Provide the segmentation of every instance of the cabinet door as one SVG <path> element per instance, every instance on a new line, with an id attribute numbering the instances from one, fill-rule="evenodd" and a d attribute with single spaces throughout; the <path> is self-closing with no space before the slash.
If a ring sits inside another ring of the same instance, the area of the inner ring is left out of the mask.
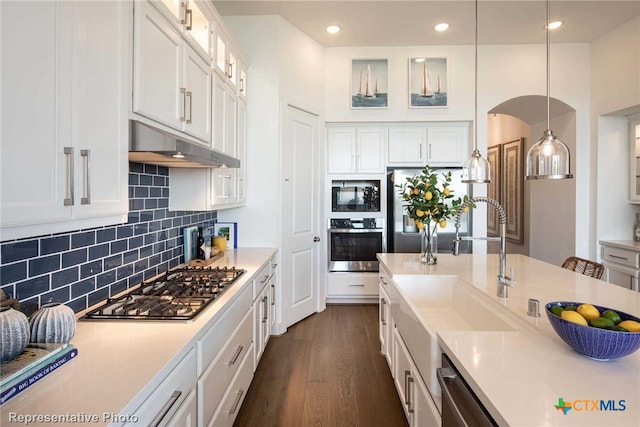
<path id="1" fill-rule="evenodd" d="M 385 357 L 391 367 L 389 355 L 390 353 L 389 342 L 390 344 L 389 336 L 390 326 L 392 323 L 390 315 L 389 302 L 389 298 L 382 284 L 380 284 L 379 295 L 379 336 L 381 347 L 381 352 Z"/>
<path id="2" fill-rule="evenodd" d="M 230 205 L 235 205 L 235 169 L 227 168 L 213 168 L 211 173 L 212 179 L 212 208 L 224 207 Z"/>
<path id="3" fill-rule="evenodd" d="M 226 127 L 226 115 L 227 111 L 226 104 L 227 97 L 226 93 L 227 89 L 223 80 L 214 74 L 213 79 L 212 122 L 212 144 L 213 148 L 221 152 L 226 152 L 226 138 L 227 134 Z"/>
<path id="4" fill-rule="evenodd" d="M 196 2 L 191 0 L 186 5 L 185 21 L 184 25 L 185 31 L 185 37 L 200 54 L 210 62 L 211 58 L 210 54 L 211 50 L 210 44 L 211 38 L 210 36 L 211 30 L 210 22 Z"/>
<path id="5" fill-rule="evenodd" d="M 225 126 L 226 134 L 224 140 L 224 152 L 234 157 L 237 157 L 237 136 L 238 114 L 238 98 L 234 91 L 226 88 L 225 113 Z"/>
<path id="6" fill-rule="evenodd" d="M 432 426 L 436 427 L 441 426 L 442 422 L 441 415 L 431 397 L 417 370 L 414 365 L 412 372 L 412 376 L 410 382 L 410 396 L 411 408 L 413 411 L 413 426 Z"/>
<path id="7" fill-rule="evenodd" d="M 462 166 L 466 159 L 470 155 L 469 146 L 469 128 L 465 123 L 460 125 L 442 126 L 429 126 L 427 129 L 427 142 L 428 146 L 427 155 L 427 163 L 430 165 L 455 166 Z"/>
<path id="8" fill-rule="evenodd" d="M 76 167 L 75 180 L 76 198 L 73 210 L 73 218 L 81 218 L 122 214 L 128 212 L 128 113 L 130 109 L 128 76 L 130 71 L 129 65 L 130 2 L 73 2 L 74 12 L 74 45 L 73 76 L 74 92 L 73 113 L 74 145 L 76 149 Z"/>
<path id="9" fill-rule="evenodd" d="M 182 123 L 180 119 L 180 113 L 183 105 L 180 94 L 180 90 L 182 78 L 182 38 L 179 32 L 153 7 L 147 1 L 136 1 L 135 5 L 134 46 L 134 74 L 133 111 L 178 130 L 182 130 Z"/>
<path id="10" fill-rule="evenodd" d="M 211 85 L 210 66 L 187 43 L 184 43 L 184 76 L 183 87 L 185 91 L 184 107 L 185 111 L 184 117 L 185 123 L 184 128 L 185 132 L 204 141 L 209 145 L 211 141 Z"/>
<path id="11" fill-rule="evenodd" d="M 197 423 L 197 407 L 196 392 L 193 388 L 189 393 L 185 400 L 168 423 L 167 427 L 196 427 Z"/>
<path id="12" fill-rule="evenodd" d="M 237 128 L 237 157 L 240 161 L 240 167 L 236 171 L 237 188 L 236 189 L 238 204 L 246 204 L 246 190 L 247 186 L 246 181 L 247 168 L 246 161 L 246 143 L 247 121 L 247 108 L 246 103 L 241 100 L 238 103 Z"/>
<path id="13" fill-rule="evenodd" d="M 394 382 L 400 398 L 405 414 L 411 426 L 412 415 L 409 411 L 409 407 L 408 406 L 410 394 L 409 385 L 410 387 L 409 379 L 411 376 L 411 361 L 409 353 L 396 329 L 394 331 L 394 353 L 393 372 Z"/>
<path id="14" fill-rule="evenodd" d="M 427 158 L 426 154 L 425 139 L 425 130 L 421 127 L 413 128 L 391 128 L 389 131 L 388 154 L 388 161 L 389 165 L 410 166 L 424 166 Z"/>
<path id="15" fill-rule="evenodd" d="M 383 128 L 359 128 L 357 131 L 357 157 L 356 168 L 358 173 L 385 173 L 385 168 L 384 150 L 387 140 L 387 129 Z"/>
<path id="16" fill-rule="evenodd" d="M 247 69 L 246 65 L 242 62 L 238 60 L 238 94 L 240 98 L 246 101 L 247 93 Z"/>
<path id="17" fill-rule="evenodd" d="M 70 88 L 68 78 L 70 71 L 65 64 L 70 64 L 71 42 L 63 33 L 58 37 L 59 30 L 71 25 L 71 19 L 63 12 L 69 5 L 50 1 L 34 2 L 12 2 L 4 1 L 0 3 L 1 26 L 2 98 L 0 155 L 2 177 L 1 192 L 1 219 L 3 227 L 41 222 L 45 220 L 62 220 L 70 216 L 72 209 L 63 202 L 70 197 L 71 182 L 67 169 L 73 160 L 71 155 L 65 155 L 64 147 L 72 145 L 70 129 L 62 120 L 70 117 Z"/>
<path id="18" fill-rule="evenodd" d="M 214 69 L 219 76 L 225 80 L 229 78 L 228 56 L 229 54 L 230 44 L 227 36 L 219 23 L 214 23 L 215 29 L 214 28 L 215 54 L 215 65 Z"/>
<path id="19" fill-rule="evenodd" d="M 269 293 L 270 291 L 269 299 L 269 333 L 273 333 L 276 322 L 277 307 L 276 302 L 276 291 L 277 275 L 275 269 L 272 268 L 273 272 L 270 279 L 269 284 Z"/>
<path id="20" fill-rule="evenodd" d="M 328 173 L 356 173 L 356 132 L 355 128 L 329 128 L 327 132 L 328 164 Z"/>

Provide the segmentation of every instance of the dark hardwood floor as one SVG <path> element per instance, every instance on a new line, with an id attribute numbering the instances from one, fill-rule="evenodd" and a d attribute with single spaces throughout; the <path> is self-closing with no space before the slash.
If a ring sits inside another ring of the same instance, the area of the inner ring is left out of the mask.
<path id="1" fill-rule="evenodd" d="M 381 427 L 407 426 L 401 403 L 394 387 L 392 378 L 385 359 L 381 354 L 378 333 L 378 305 L 328 305 L 324 312 L 315 314 L 290 327 L 284 335 L 271 337 L 239 413 L 234 426 L 265 427 L 270 426 Z"/>

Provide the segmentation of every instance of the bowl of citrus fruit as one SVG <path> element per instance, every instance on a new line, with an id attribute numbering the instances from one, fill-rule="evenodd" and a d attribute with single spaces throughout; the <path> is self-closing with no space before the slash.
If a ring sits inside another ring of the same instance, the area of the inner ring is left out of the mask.
<path id="1" fill-rule="evenodd" d="M 576 351 L 588 357 L 598 360 L 610 360 L 627 356 L 640 348 L 640 319 L 629 314 L 609 308 L 580 302 L 551 302 L 545 305 L 546 314 L 555 332 L 571 347 Z"/>

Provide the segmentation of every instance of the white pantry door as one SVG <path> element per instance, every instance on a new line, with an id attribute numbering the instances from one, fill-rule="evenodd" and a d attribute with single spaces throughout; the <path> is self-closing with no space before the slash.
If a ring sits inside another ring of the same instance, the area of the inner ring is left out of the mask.
<path id="1" fill-rule="evenodd" d="M 282 254 L 281 258 L 283 321 L 287 327 L 318 311 L 319 291 L 319 262 L 320 244 L 318 235 L 319 197 L 317 156 L 319 152 L 319 117 L 287 104 L 284 114 L 284 129 L 282 153 L 282 213 L 281 217 L 282 243 Z"/>

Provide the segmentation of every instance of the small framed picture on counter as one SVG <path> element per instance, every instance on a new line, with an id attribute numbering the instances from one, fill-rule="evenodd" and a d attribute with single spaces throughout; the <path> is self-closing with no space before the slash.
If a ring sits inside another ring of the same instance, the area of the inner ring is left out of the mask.
<path id="1" fill-rule="evenodd" d="M 237 248 L 237 223 L 233 222 L 225 222 L 223 223 L 218 223 L 214 224 L 214 236 L 225 236 L 227 239 L 227 248 L 232 249 Z"/>

